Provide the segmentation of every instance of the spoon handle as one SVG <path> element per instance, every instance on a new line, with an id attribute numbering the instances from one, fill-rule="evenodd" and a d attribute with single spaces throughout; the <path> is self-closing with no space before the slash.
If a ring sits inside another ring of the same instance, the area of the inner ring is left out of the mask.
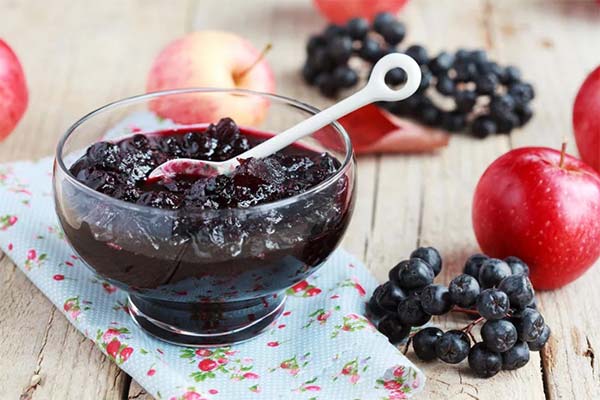
<path id="1" fill-rule="evenodd" d="M 409 56 L 397 53 L 384 56 L 376 63 L 365 87 L 348 97 L 277 135 L 245 152 L 236 157 L 235 161 L 252 157 L 261 158 L 268 156 L 288 146 L 298 140 L 315 132 L 336 120 L 368 104 L 378 101 L 398 101 L 408 98 L 418 89 L 421 79 L 421 70 L 417 63 Z M 406 73 L 408 81 L 399 89 L 392 89 L 385 82 L 385 75 L 393 68 L 402 68 Z"/>

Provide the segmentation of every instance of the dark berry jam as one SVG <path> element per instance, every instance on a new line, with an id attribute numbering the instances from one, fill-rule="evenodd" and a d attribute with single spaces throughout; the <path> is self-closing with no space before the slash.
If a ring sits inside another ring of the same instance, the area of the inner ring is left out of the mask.
<path id="1" fill-rule="evenodd" d="M 191 130 L 176 130 L 134 135 L 115 143 L 101 142 L 92 145 L 82 157 L 72 164 L 70 171 L 77 180 L 95 191 L 87 190 L 67 180 L 56 186 L 57 210 L 68 241 L 97 274 L 131 293 L 134 305 L 143 313 L 188 331 L 220 332 L 241 326 L 272 312 L 281 304 L 282 291 L 305 278 L 323 263 L 339 243 L 349 221 L 353 203 L 354 177 L 352 168 L 346 168 L 342 174 L 336 175 L 341 165 L 336 157 L 295 145 L 267 158 L 244 160 L 231 176 L 218 176 L 211 178 L 181 177 L 149 183 L 144 180 L 154 168 L 170 158 L 190 158 L 219 161 L 230 159 L 270 137 L 264 133 L 240 128 L 230 119 L 223 119 L 217 124 Z M 104 198 L 93 191 L 100 192 L 122 201 Z M 304 193 L 326 180 L 318 189 Z"/>
<path id="2" fill-rule="evenodd" d="M 241 132 L 232 119 L 226 118 L 204 129 L 162 132 L 151 135 L 138 134 L 115 143 L 99 142 L 91 146 L 87 151 L 69 170 L 82 183 L 97 191 L 125 201 L 158 208 L 179 210 L 190 209 L 194 210 L 232 208 L 245 208 L 294 196 L 307 190 L 332 176 L 340 166 L 339 162 L 327 153 L 318 154 L 294 145 L 281 152 L 263 159 L 245 159 L 231 176 L 219 176 L 211 178 L 179 177 L 146 184 L 146 178 L 151 171 L 165 161 L 178 158 L 188 158 L 213 161 L 222 161 L 233 158 L 266 139 L 257 133 Z"/>

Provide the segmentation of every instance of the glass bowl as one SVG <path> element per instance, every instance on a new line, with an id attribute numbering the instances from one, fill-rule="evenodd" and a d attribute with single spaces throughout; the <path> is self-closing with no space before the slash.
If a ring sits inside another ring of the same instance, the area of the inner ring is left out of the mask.
<path id="1" fill-rule="evenodd" d="M 352 149 L 348 135 L 338 123 L 332 123 L 300 142 L 301 146 L 320 152 L 327 152 L 340 162 L 335 174 L 309 190 L 293 197 L 249 207 L 199 211 L 162 209 L 126 202 L 93 190 L 75 179 L 68 169 L 92 143 L 140 133 L 150 133 L 173 128 L 184 134 L 186 128 L 215 123 L 227 113 L 226 107 L 216 108 L 208 105 L 247 102 L 261 105 L 264 118 L 251 129 L 274 135 L 317 112 L 316 108 L 285 97 L 248 91 L 198 88 L 157 92 L 129 98 L 106 105 L 86 115 L 69 128 L 58 144 L 53 179 L 56 210 L 67 240 L 94 273 L 128 293 L 130 314 L 138 325 L 151 334 L 165 341 L 191 346 L 210 346 L 234 343 L 250 339 L 266 329 L 282 312 L 288 288 L 302 281 L 323 264 L 338 245 L 349 223 L 354 203 L 355 167 Z M 163 106 L 171 101 L 175 104 L 206 104 L 209 116 L 197 111 L 187 115 L 183 123 L 157 117 L 150 111 L 158 101 Z"/>

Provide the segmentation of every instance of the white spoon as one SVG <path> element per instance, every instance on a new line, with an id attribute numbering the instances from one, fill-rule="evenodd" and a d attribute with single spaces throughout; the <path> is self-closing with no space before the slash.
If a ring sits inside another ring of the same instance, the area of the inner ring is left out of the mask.
<path id="1" fill-rule="evenodd" d="M 418 89 L 421 79 L 421 70 L 417 63 L 409 56 L 398 53 L 394 53 L 385 56 L 376 63 L 369 79 L 364 88 L 326 109 L 314 115 L 281 133 L 276 135 L 234 158 L 224 161 L 207 161 L 185 158 L 172 159 L 160 165 L 152 171 L 147 179 L 156 180 L 165 177 L 169 178 L 179 175 L 189 175 L 203 177 L 208 177 L 231 174 L 239 164 L 239 159 L 258 158 L 264 158 L 290 145 L 296 141 L 317 131 L 325 126 L 357 109 L 376 101 L 398 101 L 408 98 Z M 395 68 L 401 68 L 407 73 L 407 82 L 399 89 L 392 89 L 385 82 L 386 73 Z"/>

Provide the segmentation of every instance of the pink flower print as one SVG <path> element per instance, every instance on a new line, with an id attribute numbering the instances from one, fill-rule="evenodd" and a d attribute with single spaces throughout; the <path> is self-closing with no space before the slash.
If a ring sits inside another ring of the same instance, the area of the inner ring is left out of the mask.
<path id="1" fill-rule="evenodd" d="M 195 351 L 195 354 L 201 357 L 209 357 L 211 354 L 212 356 L 212 351 L 211 351 L 207 349 L 199 349 Z"/>
<path id="2" fill-rule="evenodd" d="M 366 294 L 366 292 L 362 285 L 359 282 L 357 278 L 352 278 L 352 279 L 354 283 L 354 287 L 358 292 L 360 297 L 364 297 Z"/>
<path id="3" fill-rule="evenodd" d="M 208 392 L 209 394 L 214 395 L 218 394 L 220 392 L 216 389 L 210 389 Z"/>
<path id="4" fill-rule="evenodd" d="M 383 386 L 388 390 L 392 390 L 393 391 L 397 390 L 401 388 L 401 386 L 398 382 L 394 381 L 386 381 Z"/>
<path id="5" fill-rule="evenodd" d="M 79 297 L 77 296 L 75 297 L 71 297 L 66 300 L 63 306 L 64 311 L 74 320 L 77 320 L 78 316 L 81 314 L 82 310 L 81 303 L 83 304 L 83 310 L 86 311 L 90 309 L 91 302 L 87 301 L 80 302 Z"/>
<path id="6" fill-rule="evenodd" d="M 353 384 L 355 384 L 359 382 L 360 378 L 360 376 L 358 375 L 352 375 L 350 378 L 350 382 Z"/>
<path id="7" fill-rule="evenodd" d="M 13 243 L 9 243 L 8 246 L 8 251 L 12 251 L 14 248 L 14 247 Z"/>
<path id="8" fill-rule="evenodd" d="M 57 281 L 61 281 L 65 279 L 64 275 L 60 274 L 55 274 L 53 277 L 53 279 Z"/>
<path id="9" fill-rule="evenodd" d="M 114 338 L 111 342 L 107 344 L 106 349 L 107 354 L 113 358 L 114 359 L 116 359 L 119 349 L 121 346 L 121 342 L 116 338 Z"/>
<path id="10" fill-rule="evenodd" d="M 5 216 L 0 216 L 0 231 L 4 231 L 16 224 L 18 220 L 17 216 L 11 215 L 3 215 Z"/>
<path id="11" fill-rule="evenodd" d="M 272 347 L 277 347 L 281 344 L 277 341 L 272 341 L 267 343 L 267 346 Z"/>
<path id="12" fill-rule="evenodd" d="M 73 267 L 74 265 L 72 262 L 68 261 L 67 261 L 63 263 L 69 267 Z"/>
<path id="13" fill-rule="evenodd" d="M 393 375 L 396 377 L 402 377 L 404 374 L 405 370 L 404 366 L 399 366 L 393 371 Z"/>
<path id="14" fill-rule="evenodd" d="M 319 391 L 321 390 L 320 386 L 314 385 L 310 385 L 303 388 L 307 391 Z"/>
<path id="15" fill-rule="evenodd" d="M 207 400 L 203 398 L 202 397 L 199 393 L 193 391 L 189 391 L 185 393 L 184 393 L 182 397 L 180 398 L 183 400 Z"/>
<path id="16" fill-rule="evenodd" d="M 119 363 L 122 363 L 126 361 L 130 357 L 133 352 L 133 348 L 129 347 L 125 347 L 125 348 L 121 350 L 119 356 L 120 358 Z"/>
<path id="17" fill-rule="evenodd" d="M 321 289 L 311 284 L 304 280 L 287 289 L 286 294 L 297 297 L 312 297 L 317 295 L 321 293 Z"/>
<path id="18" fill-rule="evenodd" d="M 157 371 L 153 368 L 150 368 L 147 372 L 147 376 L 154 376 L 156 372 Z"/>
<path id="19" fill-rule="evenodd" d="M 245 379 L 258 379 L 259 377 L 259 375 L 255 373 L 251 372 L 248 372 L 243 375 L 244 380 Z"/>
<path id="20" fill-rule="evenodd" d="M 298 293 L 304 291 L 308 285 L 308 282 L 304 280 L 296 284 L 289 289 L 287 290 L 291 290 L 294 293 Z"/>
<path id="21" fill-rule="evenodd" d="M 219 358 L 218 357 L 217 362 L 219 365 L 223 365 L 228 363 L 228 360 L 224 358 Z"/>
<path id="22" fill-rule="evenodd" d="M 102 338 L 103 342 L 107 343 L 111 342 L 114 338 L 118 338 L 120 336 L 121 332 L 117 329 L 114 328 L 110 328 L 103 334 Z"/>
<path id="23" fill-rule="evenodd" d="M 317 316 L 317 320 L 322 323 L 325 323 L 327 320 L 331 315 L 331 311 L 327 311 L 322 313 Z"/>
<path id="24" fill-rule="evenodd" d="M 210 359 L 204 359 L 198 363 L 198 369 L 205 372 L 214 370 L 218 365 L 214 360 Z"/>
<path id="25" fill-rule="evenodd" d="M 114 286 L 107 282 L 103 282 L 102 285 L 103 289 L 109 294 L 110 294 L 114 293 L 117 289 Z"/>
<path id="26" fill-rule="evenodd" d="M 47 258 L 47 254 L 43 253 L 38 255 L 37 251 L 35 249 L 31 249 L 27 251 L 25 263 L 25 268 L 28 272 L 30 270 L 35 266 L 41 266 Z"/>

